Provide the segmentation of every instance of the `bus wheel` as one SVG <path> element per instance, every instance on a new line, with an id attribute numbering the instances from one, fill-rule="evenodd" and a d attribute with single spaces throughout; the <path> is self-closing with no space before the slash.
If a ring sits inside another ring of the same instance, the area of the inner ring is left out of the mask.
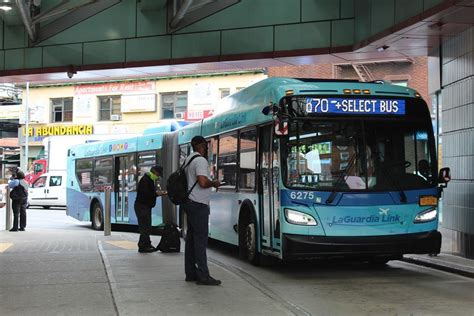
<path id="1" fill-rule="evenodd" d="M 92 221 L 92 228 L 95 230 L 103 230 L 103 214 L 102 209 L 99 203 L 95 202 L 92 209 L 91 223 Z"/>
<path id="2" fill-rule="evenodd" d="M 256 229 L 254 220 L 248 220 L 239 230 L 241 235 L 239 239 L 240 239 L 242 243 L 240 247 L 241 247 L 241 254 L 243 258 L 247 260 L 253 264 L 258 265 L 259 263 L 259 255 L 257 251 Z"/>

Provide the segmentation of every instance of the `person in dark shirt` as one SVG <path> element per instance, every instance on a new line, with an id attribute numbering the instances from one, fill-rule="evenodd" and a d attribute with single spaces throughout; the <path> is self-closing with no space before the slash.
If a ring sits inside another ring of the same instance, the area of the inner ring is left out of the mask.
<path id="1" fill-rule="evenodd" d="M 21 170 L 16 169 L 9 182 L 8 185 L 11 190 L 10 195 L 12 202 L 12 209 L 14 217 L 13 222 L 13 226 L 10 230 L 11 232 L 18 231 L 25 231 L 26 225 L 26 212 L 28 193 L 28 183 L 24 180 L 25 176 Z"/>
<path id="2" fill-rule="evenodd" d="M 138 251 L 141 253 L 147 253 L 157 251 L 157 249 L 152 246 L 150 238 L 151 228 L 151 210 L 156 204 L 156 197 L 166 195 L 166 192 L 162 191 L 157 191 L 155 184 L 156 181 L 161 177 L 163 170 L 161 166 L 153 166 L 139 181 L 137 189 L 137 195 L 134 206 L 135 211 L 137 218 L 140 236 L 138 244 Z"/>

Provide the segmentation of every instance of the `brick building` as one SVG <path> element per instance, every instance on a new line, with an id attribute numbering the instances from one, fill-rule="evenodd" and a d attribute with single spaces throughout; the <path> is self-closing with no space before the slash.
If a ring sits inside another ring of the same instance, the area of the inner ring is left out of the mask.
<path id="1" fill-rule="evenodd" d="M 294 66 L 272 67 L 268 68 L 268 77 L 298 77 L 330 79 L 352 79 L 364 81 L 383 80 L 387 80 L 400 85 L 405 85 L 418 91 L 429 106 L 431 111 L 431 99 L 428 90 L 428 57 L 416 57 L 414 58 L 409 58 L 388 60 L 366 61 L 360 63 L 334 64 L 317 64 Z"/>

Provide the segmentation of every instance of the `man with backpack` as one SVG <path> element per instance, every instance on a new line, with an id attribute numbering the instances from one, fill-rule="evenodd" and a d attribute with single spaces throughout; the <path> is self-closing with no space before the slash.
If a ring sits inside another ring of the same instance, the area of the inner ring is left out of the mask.
<path id="1" fill-rule="evenodd" d="M 28 183 L 24 180 L 25 176 L 21 170 L 16 170 L 8 184 L 10 190 L 10 197 L 12 201 L 13 221 L 13 226 L 10 230 L 10 232 L 21 231 L 25 231 L 26 225 L 26 208 L 28 201 Z"/>
<path id="2" fill-rule="evenodd" d="M 166 195 L 166 192 L 162 191 L 157 191 L 155 184 L 156 181 L 161 177 L 163 170 L 161 166 L 156 165 L 156 166 L 151 167 L 150 171 L 145 174 L 139 181 L 137 189 L 137 195 L 134 206 L 135 211 L 137 218 L 140 236 L 138 244 L 138 252 L 143 253 L 149 253 L 159 250 L 151 245 L 150 235 L 152 226 L 151 212 L 156 203 L 156 197 Z"/>
<path id="3" fill-rule="evenodd" d="M 209 206 L 209 199 L 212 187 L 218 188 L 220 184 L 219 180 L 209 180 L 209 168 L 207 159 L 208 151 L 208 146 L 206 140 L 201 136 L 196 136 L 190 141 L 194 152 L 186 158 L 184 163 L 188 187 L 189 197 L 188 201 L 182 205 L 186 214 L 188 221 L 188 228 L 186 237 L 185 252 L 185 267 L 186 281 L 195 281 L 199 285 L 220 285 L 222 281 L 212 278 L 209 274 L 206 251 L 208 240 L 208 225 L 210 209 Z"/>

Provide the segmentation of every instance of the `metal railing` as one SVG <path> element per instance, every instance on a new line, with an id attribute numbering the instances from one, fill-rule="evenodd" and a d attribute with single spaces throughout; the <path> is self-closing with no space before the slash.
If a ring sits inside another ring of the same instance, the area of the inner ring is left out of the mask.
<path id="1" fill-rule="evenodd" d="M 110 236 L 111 234 L 111 188 L 106 188 L 104 192 L 105 194 L 105 201 L 104 220 L 104 236 Z"/>

